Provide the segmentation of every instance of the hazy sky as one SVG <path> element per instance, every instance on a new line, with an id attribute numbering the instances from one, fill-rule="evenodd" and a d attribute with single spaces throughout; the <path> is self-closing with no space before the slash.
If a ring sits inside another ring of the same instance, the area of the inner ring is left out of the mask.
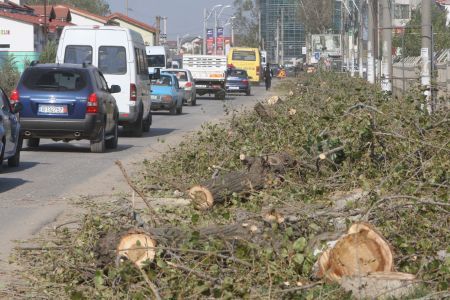
<path id="1" fill-rule="evenodd" d="M 155 25 L 155 17 L 158 15 L 168 17 L 167 24 L 167 28 L 169 39 L 176 39 L 177 35 L 181 37 L 188 34 L 195 35 L 202 35 L 203 25 L 203 9 L 206 8 L 209 10 L 216 4 L 231 5 L 234 0 L 128 0 L 129 11 L 128 15 L 131 17 L 151 25 Z M 110 6 L 111 12 L 118 12 L 126 14 L 126 4 L 127 0 L 105 0 Z M 223 10 L 221 19 L 228 19 L 234 12 L 233 7 Z M 209 27 L 214 27 L 214 17 L 209 18 Z M 226 33 L 229 33 L 229 28 L 226 28 Z"/>

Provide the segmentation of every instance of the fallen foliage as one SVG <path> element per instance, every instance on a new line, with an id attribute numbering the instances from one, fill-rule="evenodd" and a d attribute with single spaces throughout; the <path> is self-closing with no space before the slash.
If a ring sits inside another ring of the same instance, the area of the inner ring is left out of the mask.
<path id="1" fill-rule="evenodd" d="M 268 172 L 261 187 L 240 192 L 224 193 L 220 203 L 208 210 L 197 211 L 194 206 L 161 206 L 134 210 L 124 198 L 96 204 L 88 199 L 91 213 L 85 215 L 81 227 L 74 230 L 63 227 L 48 234 L 47 241 L 41 247 L 19 248 L 15 256 L 23 265 L 25 278 L 33 278 L 30 290 L 50 298 L 134 298 L 193 299 L 206 298 L 340 299 L 351 298 L 351 294 L 336 284 L 325 282 L 314 277 L 314 265 L 329 241 L 336 240 L 354 222 L 364 221 L 374 225 L 390 245 L 394 253 L 394 270 L 415 275 L 419 285 L 407 293 L 413 298 L 428 295 L 438 298 L 448 296 L 450 275 L 449 242 L 450 233 L 449 194 L 450 147 L 448 110 L 439 111 L 432 115 L 423 110 L 423 98 L 414 93 L 402 99 L 392 99 L 364 81 L 324 72 L 291 81 L 285 80 L 281 88 L 290 95 L 270 106 L 270 114 L 264 117 L 253 112 L 242 115 L 234 115 L 226 124 L 207 124 L 194 136 L 156 161 L 145 161 L 142 176 L 134 179 L 134 188 L 140 190 L 144 197 L 165 198 L 188 197 L 188 189 L 212 178 L 246 170 L 241 158 L 256 158 L 284 152 L 295 158 L 296 164 L 282 173 Z M 156 241 L 155 259 L 138 269 L 128 260 L 117 262 L 115 241 L 120 234 L 134 228 L 140 228 Z M 350 283 L 349 291 L 354 291 L 355 284 Z M 151 222 L 157 213 L 158 224 Z M 377 278 L 364 278 L 369 283 Z"/>

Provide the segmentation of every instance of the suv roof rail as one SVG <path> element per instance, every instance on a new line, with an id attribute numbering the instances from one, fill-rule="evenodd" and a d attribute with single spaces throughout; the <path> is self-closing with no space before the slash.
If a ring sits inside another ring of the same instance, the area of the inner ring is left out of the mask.
<path id="1" fill-rule="evenodd" d="M 30 66 L 35 66 L 40 63 L 39 62 L 38 60 L 37 60 L 33 60 L 32 62 L 31 60 Z"/>

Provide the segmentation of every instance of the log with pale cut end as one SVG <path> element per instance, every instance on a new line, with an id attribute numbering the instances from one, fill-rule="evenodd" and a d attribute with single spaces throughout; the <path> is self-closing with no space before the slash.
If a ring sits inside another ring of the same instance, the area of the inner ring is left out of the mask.
<path id="1" fill-rule="evenodd" d="M 222 203 L 234 193 L 250 192 L 251 191 L 258 190 L 264 187 L 266 174 L 263 164 L 262 159 L 258 159 L 250 166 L 248 172 L 242 171 L 235 171 L 222 175 L 220 175 L 215 178 L 205 182 L 203 184 L 192 187 L 189 191 L 189 195 L 195 208 L 201 210 L 205 210 L 210 208 L 218 203 Z"/>
<path id="2" fill-rule="evenodd" d="M 351 226 L 347 234 L 338 239 L 334 247 L 324 252 L 319 259 L 318 263 L 319 267 L 318 276 L 323 277 L 330 281 L 340 282 L 343 276 L 363 275 L 374 272 L 388 272 L 393 270 L 393 257 L 391 249 L 387 242 L 370 224 L 364 223 L 358 223 Z"/>
<path id="3" fill-rule="evenodd" d="M 274 105 L 279 104 L 283 102 L 281 98 L 279 96 L 275 95 L 273 96 L 271 96 L 267 101 L 268 105 Z"/>
<path id="4" fill-rule="evenodd" d="M 413 292 L 418 285 L 418 282 L 413 274 L 397 272 L 376 272 L 363 276 L 345 276 L 342 278 L 341 285 L 346 291 L 351 291 L 353 296 L 359 299 L 401 299 L 406 297 Z"/>
<path id="5" fill-rule="evenodd" d="M 260 118 L 264 120 L 269 120 L 275 118 L 277 115 L 276 111 L 271 107 L 267 106 L 269 105 L 264 105 L 260 103 L 257 103 L 254 108 L 255 111 Z"/>
<path id="6" fill-rule="evenodd" d="M 119 259 L 124 257 L 134 263 L 137 267 L 141 268 L 146 261 L 153 261 L 155 257 L 156 253 L 155 249 L 157 242 L 151 236 L 146 233 L 142 232 L 129 232 L 121 237 L 116 249 L 116 254 Z"/>

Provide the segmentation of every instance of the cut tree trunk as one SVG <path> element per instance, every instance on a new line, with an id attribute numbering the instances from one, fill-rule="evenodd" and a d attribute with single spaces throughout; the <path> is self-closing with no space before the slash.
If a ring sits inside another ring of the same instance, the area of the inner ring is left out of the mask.
<path id="1" fill-rule="evenodd" d="M 269 120 L 275 118 L 277 115 L 276 111 L 271 107 L 267 106 L 269 105 L 264 105 L 260 103 L 257 103 L 254 108 L 255 111 L 260 118 L 264 120 Z"/>
<path id="2" fill-rule="evenodd" d="M 125 258 L 129 260 L 135 264 L 139 268 L 143 267 L 144 263 L 147 261 L 153 261 L 155 257 L 156 251 L 153 247 L 156 247 L 156 240 L 146 233 L 142 231 L 136 230 L 132 230 L 124 235 L 122 235 L 116 249 L 116 256 L 118 260 Z"/>
<path id="3" fill-rule="evenodd" d="M 262 159 L 256 159 L 250 167 L 248 172 L 242 171 L 234 171 L 217 177 L 211 180 L 204 182 L 203 184 L 194 186 L 190 189 L 189 194 L 193 204 L 197 209 L 204 210 L 212 208 L 215 204 L 224 202 L 231 195 L 234 193 L 250 192 L 251 191 L 258 190 L 264 187 L 266 175 L 266 171 L 264 167 Z"/>

